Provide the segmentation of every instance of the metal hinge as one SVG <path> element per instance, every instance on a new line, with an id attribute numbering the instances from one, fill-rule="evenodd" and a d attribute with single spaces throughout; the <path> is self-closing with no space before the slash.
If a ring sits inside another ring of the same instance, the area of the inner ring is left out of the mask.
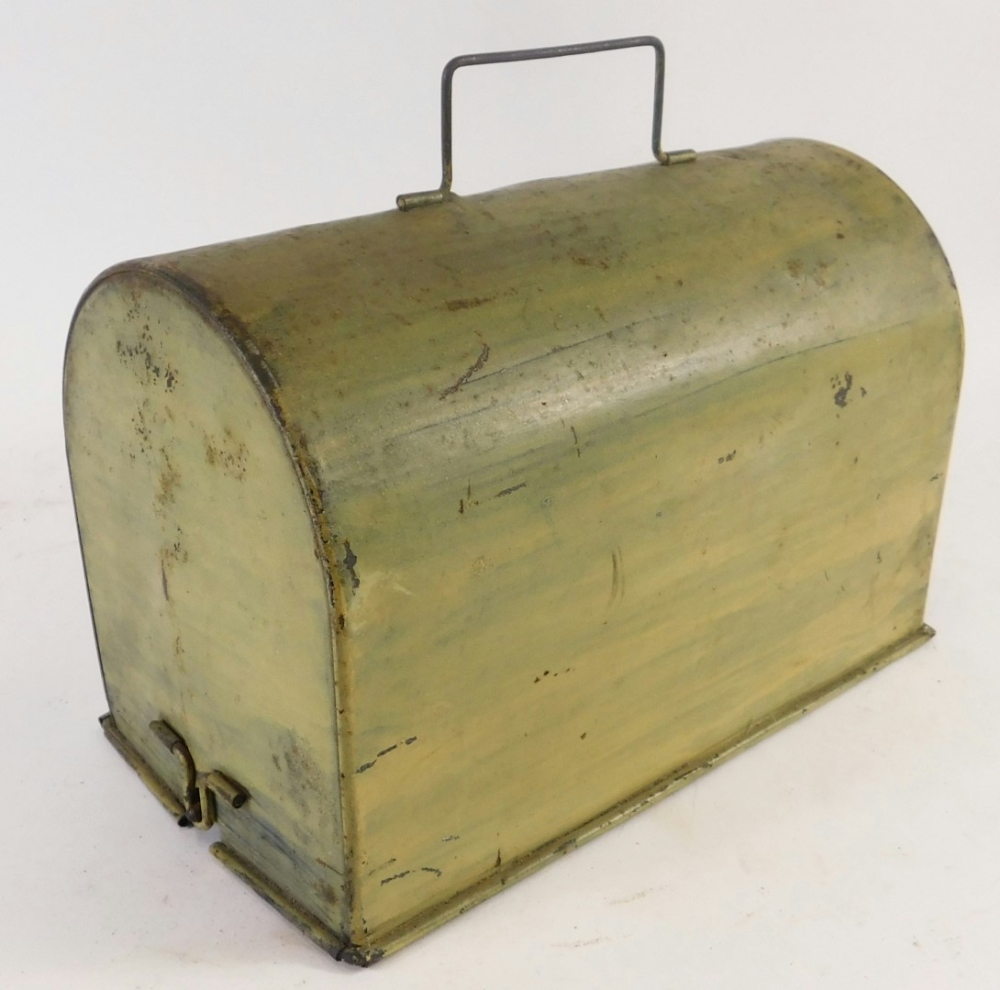
<path id="1" fill-rule="evenodd" d="M 165 721 L 157 720 L 150 723 L 150 729 L 177 759 L 183 769 L 185 781 L 183 795 L 184 814 L 178 818 L 178 824 L 206 830 L 211 828 L 216 820 L 216 802 L 220 799 L 234 809 L 241 808 L 249 799 L 249 795 L 243 787 L 218 770 L 203 772 L 197 771 L 192 755 L 182 737 Z"/>

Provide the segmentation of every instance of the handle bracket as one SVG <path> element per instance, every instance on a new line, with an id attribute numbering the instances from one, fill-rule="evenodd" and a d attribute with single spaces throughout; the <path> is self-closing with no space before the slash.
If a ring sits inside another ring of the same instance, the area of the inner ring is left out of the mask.
<path id="1" fill-rule="evenodd" d="M 442 73 L 441 94 L 441 135 L 442 179 L 438 189 L 399 195 L 396 199 L 397 207 L 404 212 L 419 207 L 443 202 L 450 196 L 453 176 L 452 153 L 452 98 L 453 78 L 457 69 L 466 66 L 543 59 L 639 47 L 653 47 L 655 54 L 655 73 L 653 98 L 652 149 L 655 160 L 666 165 L 690 161 L 696 157 L 696 153 L 690 149 L 672 152 L 662 151 L 661 142 L 665 56 L 662 42 L 654 36 L 637 36 L 618 39 L 551 47 L 462 55 L 449 60 Z"/>

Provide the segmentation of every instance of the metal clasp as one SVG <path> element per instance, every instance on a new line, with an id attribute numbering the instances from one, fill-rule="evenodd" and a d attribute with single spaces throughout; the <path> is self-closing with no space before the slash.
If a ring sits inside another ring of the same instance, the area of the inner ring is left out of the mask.
<path id="1" fill-rule="evenodd" d="M 181 736 L 165 721 L 157 720 L 150 723 L 150 729 L 179 762 L 184 774 L 184 787 L 182 797 L 185 812 L 178 819 L 178 824 L 185 827 L 193 826 L 203 830 L 211 829 L 216 820 L 217 800 L 222 800 L 235 810 L 241 807 L 249 800 L 249 795 L 243 787 L 218 770 L 203 772 L 197 771 L 191 752 Z"/>

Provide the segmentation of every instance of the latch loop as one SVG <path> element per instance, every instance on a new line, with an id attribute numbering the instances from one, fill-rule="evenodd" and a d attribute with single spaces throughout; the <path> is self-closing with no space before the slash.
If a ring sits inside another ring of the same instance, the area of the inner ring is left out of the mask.
<path id="1" fill-rule="evenodd" d="M 182 737 L 165 721 L 157 720 L 150 723 L 150 729 L 171 753 L 175 755 L 184 773 L 184 784 L 182 798 L 185 812 L 178 820 L 178 824 L 185 827 L 193 826 L 203 830 L 211 829 L 216 820 L 216 801 L 220 799 L 234 809 L 240 809 L 250 797 L 247 791 L 240 785 L 218 770 L 203 772 L 197 771 L 192 755 Z"/>

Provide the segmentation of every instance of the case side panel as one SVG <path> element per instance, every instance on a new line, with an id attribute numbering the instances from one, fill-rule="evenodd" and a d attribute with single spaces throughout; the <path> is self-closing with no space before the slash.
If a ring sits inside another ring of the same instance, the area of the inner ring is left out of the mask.
<path id="1" fill-rule="evenodd" d="M 233 345 L 178 288 L 144 271 L 122 269 L 98 282 L 78 309 L 67 350 L 65 381 L 67 450 L 100 658 L 115 728 L 155 775 L 181 797 L 184 781 L 177 761 L 149 727 L 162 719 L 184 739 L 199 772 L 222 771 L 251 795 L 239 810 L 217 801 L 219 826 L 226 844 L 332 930 L 345 931 L 347 904 L 334 702 L 329 588 L 315 549 L 314 526 L 283 433 Z"/>

